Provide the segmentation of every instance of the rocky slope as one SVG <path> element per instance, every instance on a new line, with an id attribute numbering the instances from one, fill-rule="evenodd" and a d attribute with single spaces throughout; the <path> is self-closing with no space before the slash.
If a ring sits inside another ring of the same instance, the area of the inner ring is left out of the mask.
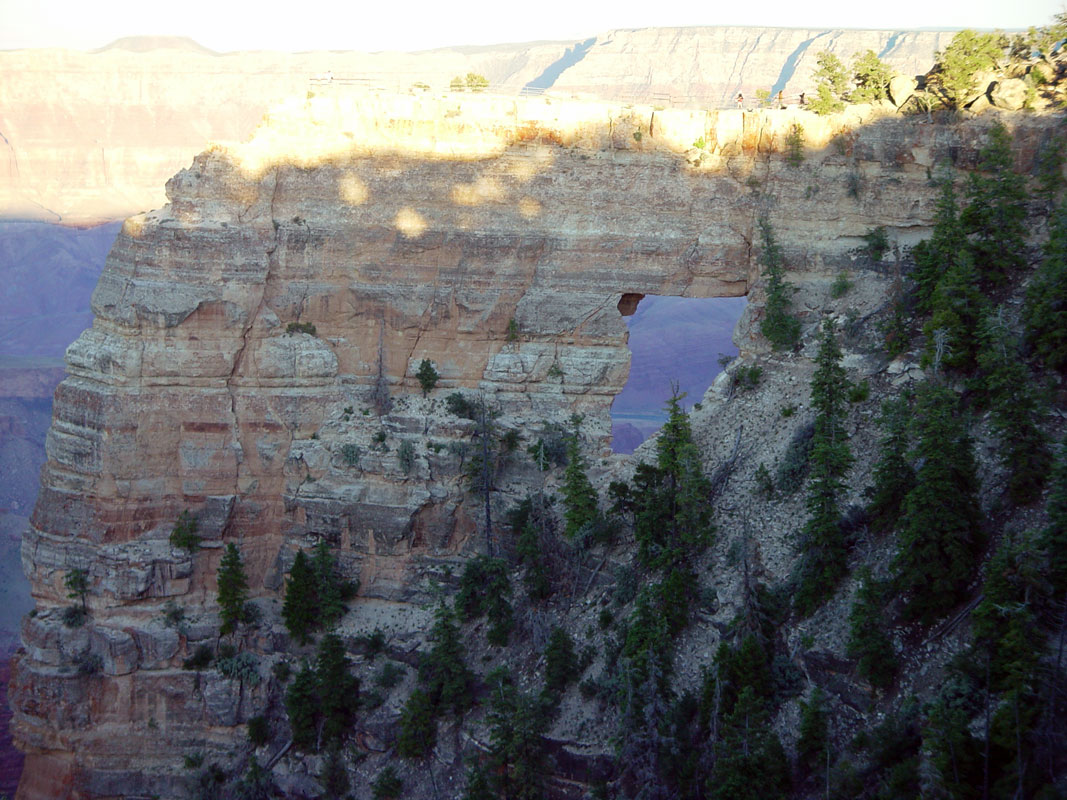
<path id="1" fill-rule="evenodd" d="M 207 150 L 167 183 L 168 206 L 127 220 L 93 297 L 94 325 L 67 352 L 69 376 L 58 388 L 42 488 L 22 552 L 38 610 L 26 622 L 11 685 L 17 743 L 29 754 L 21 798 L 175 793 L 188 777 L 181 756 L 199 752 L 226 759 L 242 722 L 267 706 L 278 687 L 269 679 L 252 689 L 212 672 L 183 671 L 182 660 L 216 637 L 215 575 L 223 542 L 239 544 L 264 622 L 242 640 L 266 665 L 289 646 L 277 612 L 284 574 L 296 551 L 322 538 L 333 544 L 361 591 L 343 628 L 348 637 L 389 626 L 394 647 L 408 652 L 424 636 L 427 614 L 418 608 L 483 541 L 481 503 L 466 493 L 461 471 L 473 424 L 444 412 L 442 397 L 455 389 L 482 394 L 498 412 L 497 427 L 528 435 L 580 412 L 591 452 L 602 456 L 597 479 L 626 464 L 609 455 L 609 407 L 628 375 L 625 322 L 642 294 L 751 298 L 734 338 L 750 359 L 765 347 L 750 331 L 761 316 L 761 284 L 753 253 L 757 215 L 769 215 L 785 248 L 805 323 L 817 320 L 832 276 L 845 267 L 864 267 L 861 315 L 878 309 L 891 278 L 887 265 L 865 263 L 855 252 L 872 226 L 885 225 L 900 245 L 927 233 L 935 201 L 927 170 L 943 160 L 973 166 L 986 122 L 933 126 L 864 106 L 829 120 L 798 112 L 696 112 L 550 100 L 368 96 L 334 86 L 328 93 L 277 108 L 248 145 Z M 90 621 L 82 628 L 63 625 L 64 577 L 76 568 L 88 572 Z M 496 515 L 541 478 L 523 459 L 515 459 L 498 483 Z M 1046 117 L 1014 119 L 1020 168 L 1028 168 L 1052 124 Z M 180 511 L 197 514 L 204 547 L 194 555 L 171 547 L 167 538 Z M 793 168 L 780 155 L 784 136 L 796 122 L 806 131 L 806 161 Z M 421 359 L 433 360 L 442 377 L 437 390 L 423 399 L 414 375 Z M 395 723 L 396 706 L 384 706 L 370 736 L 385 736 Z M 177 627 L 166 623 L 167 602 L 179 603 L 187 619 Z"/>
<path id="2" fill-rule="evenodd" d="M 515 94 L 523 90 L 590 94 L 611 99 L 718 108 L 741 89 L 751 98 L 759 87 L 792 95 L 807 90 L 817 53 L 825 48 L 845 57 L 870 48 L 905 75 L 925 71 L 952 34 L 897 31 L 850 31 L 694 27 L 614 31 L 584 42 L 532 43 L 409 53 L 212 53 L 187 40 L 161 38 L 121 42 L 100 51 L 31 50 L 0 52 L 0 70 L 6 77 L 0 88 L 0 216 L 77 224 L 123 218 L 164 204 L 161 186 L 210 141 L 241 141 L 249 135 L 269 107 L 285 98 L 320 89 L 313 79 L 330 71 L 338 82 L 369 89 L 376 87 L 420 93 L 445 91 L 452 77 L 474 72 L 487 76 L 495 93 Z"/>

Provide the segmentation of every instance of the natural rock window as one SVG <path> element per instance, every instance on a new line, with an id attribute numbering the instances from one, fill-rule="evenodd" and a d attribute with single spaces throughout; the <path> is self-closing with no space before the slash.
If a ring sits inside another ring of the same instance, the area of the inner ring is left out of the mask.
<path id="1" fill-rule="evenodd" d="M 664 408 L 674 382 L 686 396 L 681 405 L 688 409 L 698 402 L 721 369 L 720 355 L 737 356 L 738 350 L 730 338 L 747 300 L 743 297 L 698 299 L 634 294 L 625 294 L 619 302 L 619 309 L 629 329 L 629 345 L 632 357 L 627 383 L 611 407 L 613 450 L 618 453 L 629 453 L 659 428 L 666 419 Z"/>

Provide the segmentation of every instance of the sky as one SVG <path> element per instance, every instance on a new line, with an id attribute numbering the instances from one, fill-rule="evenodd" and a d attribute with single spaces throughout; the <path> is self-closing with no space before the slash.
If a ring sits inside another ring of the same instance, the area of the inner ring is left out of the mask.
<path id="1" fill-rule="evenodd" d="M 573 0 L 546 0 L 525 4 L 469 0 L 461 3 L 444 0 L 347 0 L 262 0 L 238 3 L 227 0 L 179 0 L 173 3 L 150 0 L 48 0 L 0 0 L 0 49 L 43 47 L 100 48 L 121 37 L 140 35 L 184 35 L 218 52 L 253 49 L 292 51 L 315 50 L 418 50 L 457 45 L 476 45 L 543 40 L 579 40 L 613 29 L 658 26 L 739 25 L 788 27 L 904 29 L 927 28 L 1025 28 L 1046 23 L 1065 8 L 1063 0 L 903 0 L 875 3 L 852 0 L 806 3 L 795 0 L 719 3 L 690 0 L 618 0 L 608 3 Z"/>

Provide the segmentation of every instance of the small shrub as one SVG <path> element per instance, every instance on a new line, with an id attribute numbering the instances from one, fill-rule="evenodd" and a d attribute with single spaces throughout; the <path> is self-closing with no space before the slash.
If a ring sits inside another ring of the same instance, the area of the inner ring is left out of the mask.
<path id="1" fill-rule="evenodd" d="M 451 392 L 445 399 L 445 403 L 447 411 L 455 416 L 472 420 L 476 419 L 477 415 L 477 405 L 460 392 Z"/>
<path id="2" fill-rule="evenodd" d="M 879 226 L 870 230 L 863 237 L 866 243 L 866 251 L 873 261 L 881 261 L 883 256 L 889 249 L 889 243 L 887 233 L 885 226 Z"/>
<path id="3" fill-rule="evenodd" d="M 643 137 L 643 132 L 639 130 L 635 130 L 633 133 L 634 140 L 638 142 L 642 141 Z"/>
<path id="4" fill-rule="evenodd" d="M 185 620 L 185 612 L 184 608 L 176 604 L 172 598 L 164 605 L 163 620 L 165 627 L 172 628 L 179 628 Z"/>
<path id="5" fill-rule="evenodd" d="M 860 175 L 857 171 L 850 171 L 846 177 L 846 187 L 849 197 L 858 200 L 862 192 L 862 179 Z"/>
<path id="6" fill-rule="evenodd" d="M 399 445 L 398 452 L 398 459 L 401 470 L 405 475 L 410 474 L 414 466 L 415 460 L 415 448 L 411 441 L 405 440 Z"/>
<path id="7" fill-rule="evenodd" d="M 798 123 L 794 123 L 785 138 L 785 159 L 788 165 L 793 168 L 799 167 L 803 162 L 805 158 L 804 153 L 804 128 Z"/>
<path id="8" fill-rule="evenodd" d="M 191 553 L 199 548 L 201 537 L 197 536 L 198 526 L 198 520 L 187 510 L 183 510 L 179 515 L 178 519 L 169 537 L 170 544 L 174 547 L 187 550 Z"/>
<path id="9" fill-rule="evenodd" d="M 341 446 L 341 456 L 346 466 L 358 468 L 362 453 L 361 449 L 357 444 L 348 443 Z"/>
<path id="10" fill-rule="evenodd" d="M 692 146 L 696 149 L 701 150 L 705 149 L 707 145 L 706 139 L 702 136 L 694 141 Z"/>
<path id="11" fill-rule="evenodd" d="M 315 324 L 309 322 L 305 323 L 291 322 L 287 324 L 286 333 L 290 335 L 297 333 L 303 333 L 313 336 L 317 335 Z"/>
<path id="12" fill-rule="evenodd" d="M 403 679 L 407 669 L 402 665 L 390 661 L 385 663 L 379 670 L 374 677 L 374 684 L 384 689 L 391 689 L 398 685 Z"/>
<path id="13" fill-rule="evenodd" d="M 831 295 L 833 299 L 838 299 L 844 296 L 852 288 L 852 284 L 850 280 L 847 272 L 843 271 L 838 274 L 831 286 Z"/>
<path id="14" fill-rule="evenodd" d="M 292 674 L 292 665 L 287 661 L 277 661 L 272 668 L 272 673 L 279 682 L 283 684 L 288 681 Z"/>
<path id="15" fill-rule="evenodd" d="M 99 655 L 88 652 L 84 652 L 77 655 L 74 660 L 74 664 L 79 675 L 86 676 L 96 674 L 102 669 L 103 665 L 102 659 Z"/>
<path id="16" fill-rule="evenodd" d="M 564 378 L 565 374 L 558 362 L 559 361 L 554 361 L 547 371 L 546 376 L 555 379 L 560 379 Z"/>
<path id="17" fill-rule="evenodd" d="M 519 330 L 518 325 L 515 319 L 511 318 L 508 323 L 506 334 L 506 341 L 511 342 L 516 342 L 519 338 Z"/>
<path id="18" fill-rule="evenodd" d="M 205 644 L 200 644 L 191 657 L 183 661 L 183 669 L 200 671 L 210 665 L 214 657 L 213 653 L 209 645 Z"/>
<path id="19" fill-rule="evenodd" d="M 489 87 L 489 80 L 483 75 L 477 73 L 469 72 L 465 77 L 464 81 L 467 88 L 471 91 L 475 93 L 483 91 Z"/>
<path id="20" fill-rule="evenodd" d="M 600 611 L 598 618 L 598 625 L 601 630 L 605 630 L 611 626 L 614 621 L 614 617 L 610 610 L 605 608 Z"/>
<path id="21" fill-rule="evenodd" d="M 87 616 L 85 609 L 80 606 L 71 606 L 64 609 L 62 613 L 62 621 L 67 627 L 74 628 L 81 627 L 85 623 Z"/>
<path id="22" fill-rule="evenodd" d="M 262 677 L 259 673 L 256 658 L 251 653 L 243 652 L 230 657 L 220 658 L 216 663 L 216 668 L 220 674 L 232 680 L 237 680 L 254 689 L 262 681 Z"/>
<path id="23" fill-rule="evenodd" d="M 199 753 L 188 754 L 183 757 L 183 764 L 186 769 L 198 769 L 202 766 L 204 758 L 203 754 L 198 752 Z"/>
<path id="24" fill-rule="evenodd" d="M 759 365 L 753 364 L 751 365 L 742 365 L 735 370 L 732 376 L 732 386 L 736 389 L 742 391 L 748 390 L 757 387 L 762 377 L 763 370 Z"/>
<path id="25" fill-rule="evenodd" d="M 356 641 L 359 646 L 363 648 L 368 659 L 373 661 L 376 656 L 385 650 L 386 638 L 384 631 L 380 628 L 376 628 L 372 633 L 359 636 Z"/>
<path id="26" fill-rule="evenodd" d="M 784 406 L 780 411 L 780 415 L 784 418 L 788 418 L 793 416 L 797 409 L 797 406 L 794 404 L 790 404 L 792 405 Z"/>
<path id="27" fill-rule="evenodd" d="M 268 720 L 262 715 L 257 715 L 250 718 L 247 723 L 247 732 L 250 743 L 255 747 L 260 747 L 266 744 L 270 741 L 270 732 Z"/>
<path id="28" fill-rule="evenodd" d="M 848 398 L 850 403 L 858 403 L 866 401 L 870 396 L 870 385 L 868 379 L 862 381 L 851 385 L 848 392 Z"/>
<path id="29" fill-rule="evenodd" d="M 402 782 L 392 766 L 387 766 L 377 777 L 373 783 L 372 788 L 374 800 L 393 800 L 400 797 L 403 786 Z"/>
<path id="30" fill-rule="evenodd" d="M 764 463 L 760 463 L 756 470 L 755 477 L 757 492 L 766 499 L 772 498 L 775 493 L 775 482 L 770 472 Z"/>

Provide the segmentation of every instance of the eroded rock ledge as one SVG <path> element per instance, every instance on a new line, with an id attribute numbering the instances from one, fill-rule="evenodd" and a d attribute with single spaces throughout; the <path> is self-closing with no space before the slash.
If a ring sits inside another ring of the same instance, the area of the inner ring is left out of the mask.
<path id="1" fill-rule="evenodd" d="M 750 332 L 761 312 L 755 229 L 758 215 L 768 214 L 785 249 L 802 314 L 804 286 L 828 282 L 845 263 L 864 270 L 863 280 L 889 282 L 892 270 L 855 253 L 869 229 L 884 224 L 905 244 L 926 234 L 936 195 L 928 176 L 940 161 L 974 165 L 986 121 L 948 127 L 889 117 L 868 106 L 828 120 L 798 112 L 698 112 L 484 97 L 456 99 L 348 98 L 341 93 L 274 111 L 250 144 L 205 152 L 167 184 L 169 206 L 127 221 L 93 297 L 94 326 L 67 350 L 69 376 L 57 391 L 41 493 L 22 551 L 38 610 L 26 623 L 12 682 L 16 740 L 30 754 L 20 798 L 172 793 L 185 752 L 230 750 L 237 725 L 268 703 L 269 681 L 252 690 L 216 675 L 180 669 L 197 644 L 215 638 L 214 579 L 223 541 L 238 542 L 265 622 L 246 644 L 268 659 L 286 644 L 275 601 L 295 551 L 322 537 L 336 544 L 364 599 L 405 604 L 427 599 L 431 579 L 447 580 L 446 566 L 483 546 L 480 501 L 465 494 L 462 446 L 474 424 L 444 412 L 443 396 L 451 391 L 481 392 L 498 411 L 499 428 L 530 433 L 580 412 L 588 440 L 606 457 L 610 403 L 626 380 L 629 362 L 623 313 L 642 295 L 730 296 L 750 293 L 752 301 L 735 337 L 744 351 L 763 346 Z M 63 626 L 64 577 L 72 568 L 88 571 L 90 620 L 82 629 Z M 187 508 L 198 516 L 204 548 L 192 556 L 167 542 L 176 517 Z M 499 479 L 501 509 L 537 477 L 516 457 Z M 1046 117 L 1016 122 L 1022 167 L 1053 125 Z M 804 126 L 806 161 L 790 167 L 780 152 L 794 123 Z M 422 397 L 414 372 L 423 358 L 434 361 L 442 380 L 430 398 Z M 184 606 L 188 621 L 175 629 L 162 620 L 168 600 Z M 392 409 L 380 415 L 374 388 L 387 383 Z M 405 441 L 415 449 L 407 472 L 396 453 Z M 289 326 L 313 324 L 314 335 Z M 621 460 L 604 458 L 602 473 Z"/>

